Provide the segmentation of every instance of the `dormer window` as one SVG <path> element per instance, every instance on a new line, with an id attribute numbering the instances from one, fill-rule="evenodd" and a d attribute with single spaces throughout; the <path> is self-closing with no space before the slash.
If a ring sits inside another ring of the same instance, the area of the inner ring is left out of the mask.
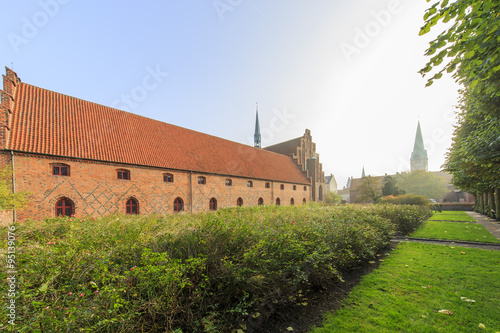
<path id="1" fill-rule="evenodd" d="M 53 175 L 62 176 L 69 176 L 70 174 L 70 169 L 69 165 L 63 164 L 53 164 L 52 167 L 52 173 Z"/>
<path id="2" fill-rule="evenodd" d="M 174 182 L 174 178 L 173 174 L 169 173 L 165 173 L 164 175 L 163 173 L 163 181 L 166 182 L 170 183 Z"/>
<path id="3" fill-rule="evenodd" d="M 126 180 L 130 180 L 130 172 L 129 170 L 119 169 L 121 170 L 117 170 L 117 178 L 119 179 Z"/>

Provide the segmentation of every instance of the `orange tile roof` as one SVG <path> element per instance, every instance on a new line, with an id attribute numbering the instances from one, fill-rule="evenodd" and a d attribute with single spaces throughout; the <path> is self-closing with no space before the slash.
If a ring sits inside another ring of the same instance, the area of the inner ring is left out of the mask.
<path id="1" fill-rule="evenodd" d="M 15 151 L 122 163 L 236 176 L 307 184 L 311 183 L 290 157 L 241 144 L 101 105 L 61 94 L 24 83 L 19 83 L 15 94 L 10 137 L 7 143 L 6 149 Z"/>

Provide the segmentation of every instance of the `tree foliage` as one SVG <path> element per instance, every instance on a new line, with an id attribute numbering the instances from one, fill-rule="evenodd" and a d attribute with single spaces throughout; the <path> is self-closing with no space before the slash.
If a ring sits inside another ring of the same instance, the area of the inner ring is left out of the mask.
<path id="1" fill-rule="evenodd" d="M 399 187 L 401 189 L 408 194 L 420 195 L 429 198 L 440 199 L 447 191 L 447 187 L 444 179 L 430 172 L 427 172 L 423 170 L 418 170 L 410 172 L 405 172 L 398 174 L 396 179 Z"/>
<path id="2" fill-rule="evenodd" d="M 480 82 L 489 79 L 500 69 L 500 58 L 498 45 L 500 37 L 500 2 L 496 0 L 458 0 L 451 3 L 447 0 L 440 0 L 431 6 L 424 15 L 425 24 L 420 31 L 420 35 L 428 33 L 432 27 L 440 22 L 445 23 L 451 22 L 449 27 L 431 42 L 425 54 L 431 58 L 424 68 L 419 71 L 424 76 L 443 63 L 442 68 L 429 79 L 427 85 L 431 85 L 435 79 L 441 78 L 444 72 L 451 73 L 456 80 L 470 89 L 480 88 L 485 94 L 500 96 L 500 92 L 487 85 L 477 86 Z"/>
<path id="3" fill-rule="evenodd" d="M 342 198 L 338 193 L 331 192 L 327 192 L 325 196 L 325 202 L 328 203 L 340 203 Z"/>
<path id="4" fill-rule="evenodd" d="M 388 175 L 384 177 L 384 184 L 382 187 L 382 195 L 385 196 L 397 196 L 401 194 L 404 194 L 404 191 L 400 190 L 397 185 L 396 180 L 395 178 L 389 175 Z"/>
<path id="5" fill-rule="evenodd" d="M 7 166 L 0 170 L 0 210 L 5 210 L 20 209 L 26 206 L 29 201 L 30 193 L 26 192 L 13 193 L 12 188 L 12 172 L 10 166 Z"/>
<path id="6" fill-rule="evenodd" d="M 422 36 L 439 22 L 448 23 L 449 27 L 431 42 L 426 54 L 431 59 L 420 72 L 424 77 L 443 63 L 443 68 L 428 80 L 427 86 L 443 75 L 444 71 L 452 74 L 456 81 L 463 85 L 458 115 L 458 122 L 455 129 L 452 145 L 443 168 L 452 174 L 452 182 L 461 189 L 473 193 L 484 193 L 500 187 L 500 2 L 496 0 L 458 0 L 451 3 L 447 0 L 440 0 L 427 10 L 424 16 L 425 23 L 420 32 Z"/>
<path id="7" fill-rule="evenodd" d="M 382 193 L 380 184 L 378 179 L 374 177 L 370 176 L 366 176 L 362 178 L 361 184 L 359 188 L 359 193 L 358 202 L 374 202 L 381 197 Z"/>

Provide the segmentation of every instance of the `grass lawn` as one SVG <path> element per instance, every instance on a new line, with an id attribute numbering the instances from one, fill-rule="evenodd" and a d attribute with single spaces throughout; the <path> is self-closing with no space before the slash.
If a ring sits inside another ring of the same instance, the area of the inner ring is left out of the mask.
<path id="1" fill-rule="evenodd" d="M 430 220 L 449 221 L 455 221 L 474 222 L 476 221 L 465 212 L 463 211 L 444 211 L 442 212 L 437 212 L 432 215 L 430 219 Z"/>
<path id="2" fill-rule="evenodd" d="M 387 256 L 379 269 L 364 277 L 358 286 L 353 289 L 351 295 L 345 300 L 342 308 L 326 317 L 323 327 L 312 329 L 313 333 L 338 332 L 472 332 L 500 332 L 500 313 L 497 308 L 500 303 L 500 251 L 486 250 L 415 243 L 400 243 L 397 249 Z M 453 314 L 441 314 L 439 310 L 450 310 Z M 486 329 L 479 329 L 480 324 L 484 325 Z"/>
<path id="3" fill-rule="evenodd" d="M 473 241 L 499 243 L 498 239 L 495 237 L 481 225 L 474 223 L 452 222 L 426 221 L 423 226 L 418 229 L 412 234 L 409 236 L 416 237 L 438 239 Z"/>

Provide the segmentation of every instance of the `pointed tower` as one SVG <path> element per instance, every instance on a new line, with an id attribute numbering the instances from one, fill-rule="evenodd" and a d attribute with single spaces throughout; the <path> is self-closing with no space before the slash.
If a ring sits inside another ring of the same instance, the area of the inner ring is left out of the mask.
<path id="1" fill-rule="evenodd" d="M 418 122 L 417 130 L 415 139 L 414 148 L 411 157 L 411 171 L 420 170 L 428 171 L 428 157 L 426 149 L 424 147 L 423 139 L 421 131 L 420 122 Z"/>
<path id="2" fill-rule="evenodd" d="M 256 121 L 255 126 L 254 143 L 254 147 L 261 148 L 261 138 L 259 121 L 258 114 L 258 105 L 257 103 L 256 112 Z"/>
<path id="3" fill-rule="evenodd" d="M 363 165 L 362 174 L 362 178 L 366 177 L 365 176 L 365 170 Z"/>

